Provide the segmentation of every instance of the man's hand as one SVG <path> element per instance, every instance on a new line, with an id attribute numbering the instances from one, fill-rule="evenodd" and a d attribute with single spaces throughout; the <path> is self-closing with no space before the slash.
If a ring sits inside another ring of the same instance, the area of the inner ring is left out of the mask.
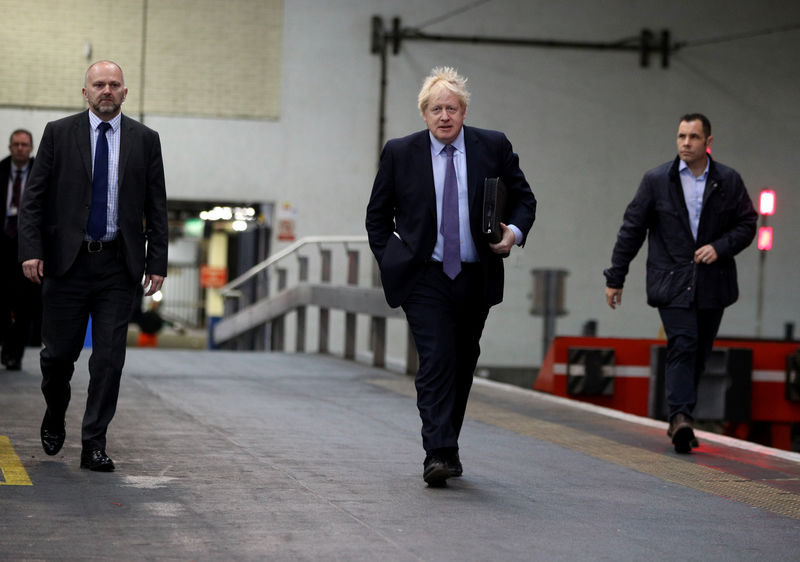
<path id="1" fill-rule="evenodd" d="M 694 259 L 695 263 L 699 263 L 710 264 L 714 262 L 719 258 L 714 248 L 711 244 L 707 244 L 696 250 L 694 255 Z"/>
<path id="2" fill-rule="evenodd" d="M 504 223 L 500 223 L 502 234 L 502 239 L 498 243 L 489 245 L 491 250 L 495 253 L 503 255 L 509 254 L 516 241 L 514 232 L 510 229 Z"/>
<path id="3" fill-rule="evenodd" d="M 605 290 L 606 299 L 609 306 L 613 309 L 615 309 L 617 305 L 621 305 L 621 298 L 623 290 L 620 288 L 614 288 L 606 287 Z"/>
<path id="4" fill-rule="evenodd" d="M 143 285 L 145 292 L 144 296 L 150 296 L 160 290 L 163 284 L 165 278 L 164 276 L 147 274 L 144 279 Z M 149 290 L 147 289 L 149 284 Z"/>
<path id="5" fill-rule="evenodd" d="M 25 277 L 35 283 L 40 284 L 43 276 L 43 268 L 44 270 L 43 260 L 39 259 L 31 259 L 23 262 L 22 265 L 22 270 Z"/>

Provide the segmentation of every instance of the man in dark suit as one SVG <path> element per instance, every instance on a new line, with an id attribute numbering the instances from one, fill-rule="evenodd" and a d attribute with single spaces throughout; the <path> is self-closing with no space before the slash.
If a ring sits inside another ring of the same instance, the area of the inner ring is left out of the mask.
<path id="1" fill-rule="evenodd" d="M 535 218 L 536 202 L 509 141 L 503 133 L 463 126 L 469 98 L 464 78 L 451 68 L 435 68 L 424 82 L 417 101 L 428 129 L 385 144 L 366 213 L 366 227 L 371 248 L 379 265 L 386 299 L 391 307 L 403 306 L 419 354 L 419 369 L 415 380 L 424 451 L 423 478 L 430 486 L 441 486 L 449 477 L 462 475 L 458 442 L 474 372 L 480 352 L 479 342 L 489 308 L 503 300 L 503 259 L 515 245 L 522 246 Z M 480 229 L 485 178 L 500 177 L 509 190 L 501 240 L 492 245 Z"/>
<path id="2" fill-rule="evenodd" d="M 40 322 L 32 322 L 40 314 L 39 287 L 25 279 L 19 266 L 18 253 L 18 218 L 22 197 L 34 160 L 30 155 L 33 148 L 33 137 L 28 130 L 18 129 L 11 134 L 9 145 L 10 156 L 0 161 L 0 200 L 3 206 L 3 228 L 0 234 L 0 261 L 3 273 L 0 277 L 0 339 L 2 346 L 1 362 L 9 370 L 19 370 L 32 323 L 38 326 Z"/>
<path id="3" fill-rule="evenodd" d="M 665 384 L 670 424 L 667 432 L 677 453 L 688 453 L 698 445 L 694 434 L 692 414 L 697 400 L 696 389 L 710 354 L 725 308 L 738 300 L 738 286 L 734 257 L 752 242 L 756 231 L 757 216 L 740 175 L 733 169 L 714 161 L 708 152 L 713 140 L 710 122 L 703 114 L 686 114 L 679 121 L 676 158 L 646 173 L 632 201 L 627 207 L 612 255 L 612 266 L 605 270 L 607 303 L 613 309 L 620 304 L 624 283 L 630 264 L 647 237 L 648 241 L 647 277 L 647 303 L 658 309 L 667 337 Z"/>
<path id="4" fill-rule="evenodd" d="M 147 296 L 159 291 L 166 275 L 168 236 L 164 174 L 159 136 L 156 132 L 120 113 L 127 93 L 121 68 L 111 61 L 99 61 L 87 70 L 83 92 L 90 110 L 47 124 L 24 197 L 20 223 L 20 258 L 26 278 L 42 284 L 43 316 L 41 366 L 43 376 L 42 389 L 47 406 L 41 429 L 41 441 L 46 454 L 56 455 L 65 440 L 65 415 L 70 398 L 70 380 L 82 346 L 90 314 L 92 319 L 92 353 L 89 362 L 90 383 L 82 427 L 81 467 L 97 471 L 114 471 L 114 463 L 106 454 L 106 430 L 115 412 L 126 347 L 127 329 L 137 285 L 143 281 Z"/>

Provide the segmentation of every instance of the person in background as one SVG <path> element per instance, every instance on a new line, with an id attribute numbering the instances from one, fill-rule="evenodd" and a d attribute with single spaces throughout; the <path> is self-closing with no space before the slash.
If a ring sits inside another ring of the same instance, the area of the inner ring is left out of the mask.
<path id="1" fill-rule="evenodd" d="M 658 309 L 667 337 L 665 376 L 665 391 L 669 412 L 668 432 L 677 453 L 688 453 L 698 445 L 693 428 L 693 412 L 697 399 L 697 386 L 713 347 L 725 308 L 738 300 L 738 286 L 734 257 L 752 242 L 756 231 L 757 216 L 742 179 L 736 171 L 713 160 L 708 152 L 713 140 L 709 118 L 697 112 L 680 117 L 677 135 L 677 155 L 675 159 L 647 172 L 625 213 L 612 254 L 611 267 L 605 270 L 607 303 L 613 310 L 621 304 L 623 287 L 630 264 L 647 237 L 648 241 L 647 276 L 647 303 Z"/>
<path id="2" fill-rule="evenodd" d="M 0 260 L 3 272 L 0 276 L 0 339 L 2 346 L 0 361 L 7 369 L 12 371 L 21 369 L 25 346 L 29 340 L 31 326 L 40 327 L 40 288 L 25 278 L 18 261 L 18 217 L 23 194 L 35 160 L 31 155 L 33 148 L 33 136 L 28 130 L 17 129 L 10 135 L 9 144 L 10 155 L 0 162 L 0 199 L 3 205 L 3 228 L 0 237 Z"/>
<path id="3" fill-rule="evenodd" d="M 139 314 L 136 322 L 139 326 L 140 332 L 137 339 L 137 347 L 158 347 L 158 335 L 166 323 L 159 312 L 160 302 L 152 299 L 146 310 Z"/>

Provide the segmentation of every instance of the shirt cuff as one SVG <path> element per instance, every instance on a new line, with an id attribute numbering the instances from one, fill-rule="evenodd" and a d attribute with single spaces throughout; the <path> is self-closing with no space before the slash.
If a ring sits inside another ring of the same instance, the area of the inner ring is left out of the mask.
<path id="1" fill-rule="evenodd" d="M 508 228 L 511 229 L 515 236 L 515 245 L 520 246 L 523 240 L 523 235 L 520 229 L 514 225 L 507 225 Z"/>

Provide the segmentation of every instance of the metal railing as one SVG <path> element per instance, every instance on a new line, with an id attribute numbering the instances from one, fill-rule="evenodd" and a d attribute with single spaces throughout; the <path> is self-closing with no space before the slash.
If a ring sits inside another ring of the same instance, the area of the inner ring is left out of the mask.
<path id="1" fill-rule="evenodd" d="M 205 310 L 200 282 L 199 267 L 194 264 L 170 264 L 168 268 L 168 281 L 164 290 L 168 297 L 161 304 L 160 312 L 163 316 L 168 317 L 186 327 L 196 329 L 204 328 L 205 321 Z"/>
<path id="2" fill-rule="evenodd" d="M 282 351 L 286 348 L 285 320 L 290 313 L 296 316 L 295 350 L 303 353 L 306 349 L 307 306 L 319 307 L 318 334 L 318 352 L 330 353 L 331 310 L 344 311 L 344 358 L 356 360 L 356 316 L 364 315 L 370 316 L 369 350 L 372 354 L 372 365 L 386 367 L 387 319 L 406 319 L 402 310 L 390 308 L 386 303 L 376 269 L 373 270 L 371 287 L 359 286 L 359 269 L 360 251 L 352 246 L 367 244 L 367 236 L 311 236 L 300 239 L 235 278 L 220 289 L 224 302 L 224 316 L 212 329 L 213 346 L 235 349 L 263 349 Z M 347 257 L 346 284 L 333 284 L 333 254 L 329 245 L 342 245 Z M 309 257 L 298 254 L 302 248 L 314 245 L 319 247 L 319 282 L 314 283 L 309 280 Z M 417 369 L 417 354 L 409 333 L 406 327 L 405 371 L 411 373 Z M 296 278 L 290 286 L 288 268 L 279 267 L 284 260 L 293 255 L 297 258 Z M 270 277 L 276 277 L 277 290 L 273 296 L 269 289 Z M 367 252 L 370 263 L 374 263 L 371 253 Z"/>

